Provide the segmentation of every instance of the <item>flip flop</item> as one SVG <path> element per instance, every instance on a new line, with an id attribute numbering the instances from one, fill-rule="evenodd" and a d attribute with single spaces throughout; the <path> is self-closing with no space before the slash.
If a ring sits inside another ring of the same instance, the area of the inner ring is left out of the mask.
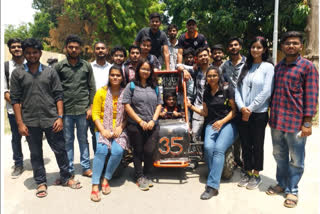
<path id="1" fill-rule="evenodd" d="M 47 192 L 47 185 L 43 183 L 44 184 L 40 184 L 37 186 L 36 197 L 41 198 L 43 198 L 47 196 L 49 194 Z M 39 190 L 40 186 L 41 187 L 44 186 L 46 187 L 46 189 L 44 190 Z M 45 194 L 42 194 L 43 193 Z"/>
<path id="2" fill-rule="evenodd" d="M 99 202 L 101 199 L 99 195 L 99 190 L 97 191 L 92 191 L 91 194 L 90 199 L 95 202 Z"/>
<path id="3" fill-rule="evenodd" d="M 109 183 L 105 184 L 101 184 L 102 189 L 102 193 L 105 195 L 108 195 L 111 191 Z"/>
<path id="4" fill-rule="evenodd" d="M 280 194 L 284 192 L 284 190 L 281 186 L 277 185 L 273 186 L 270 186 L 266 192 L 267 195 L 275 195 Z"/>
<path id="5" fill-rule="evenodd" d="M 293 208 L 297 206 L 298 200 L 298 196 L 297 196 L 293 194 L 287 194 L 286 198 L 284 202 L 284 206 L 288 208 Z"/>

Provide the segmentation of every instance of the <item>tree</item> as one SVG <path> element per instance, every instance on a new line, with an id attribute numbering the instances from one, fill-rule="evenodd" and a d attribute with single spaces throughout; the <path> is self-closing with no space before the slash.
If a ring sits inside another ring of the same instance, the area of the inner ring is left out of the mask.
<path id="1" fill-rule="evenodd" d="M 4 34 L 5 44 L 11 38 L 21 38 L 19 39 L 23 40 L 27 38 L 30 38 L 31 36 L 29 24 L 23 24 L 16 27 L 13 25 L 8 25 L 5 30 Z"/>

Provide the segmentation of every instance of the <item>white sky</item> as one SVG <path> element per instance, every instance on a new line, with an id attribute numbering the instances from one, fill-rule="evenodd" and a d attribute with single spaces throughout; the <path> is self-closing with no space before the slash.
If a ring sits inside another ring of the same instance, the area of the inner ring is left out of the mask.
<path id="1" fill-rule="evenodd" d="M 1 19 L 2 25 L 6 25 L 10 24 L 15 25 L 19 25 L 25 23 L 32 22 L 33 24 L 33 15 L 34 15 L 36 11 L 32 8 L 32 4 L 33 0 L 1 0 L 1 4 L 2 20 Z"/>

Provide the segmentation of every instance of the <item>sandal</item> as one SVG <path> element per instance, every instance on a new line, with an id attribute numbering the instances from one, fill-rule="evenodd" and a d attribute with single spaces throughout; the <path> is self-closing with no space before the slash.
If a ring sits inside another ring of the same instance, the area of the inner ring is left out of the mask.
<path id="1" fill-rule="evenodd" d="M 92 190 L 91 194 L 90 199 L 95 202 L 99 202 L 101 199 L 99 195 L 99 190 L 95 191 Z"/>
<path id="2" fill-rule="evenodd" d="M 39 198 L 43 198 L 46 197 L 48 193 L 47 192 L 47 185 L 44 183 L 40 184 L 37 186 L 36 196 Z M 45 187 L 45 189 L 42 189 L 40 190 L 41 187 Z"/>
<path id="3" fill-rule="evenodd" d="M 105 183 L 107 184 L 101 184 L 102 189 L 102 193 L 105 195 L 108 195 L 111 191 L 109 183 Z"/>
<path id="4" fill-rule="evenodd" d="M 284 192 L 284 190 L 281 186 L 277 185 L 273 186 L 270 186 L 266 192 L 267 195 L 275 195 L 280 194 Z"/>
<path id="5" fill-rule="evenodd" d="M 89 169 L 85 171 L 82 175 L 86 177 L 92 177 L 92 171 L 93 170 Z"/>
<path id="6" fill-rule="evenodd" d="M 297 196 L 293 194 L 287 194 L 286 198 L 284 202 L 284 206 L 288 208 L 293 208 L 297 206 L 298 200 L 298 196 Z"/>
<path id="7" fill-rule="evenodd" d="M 68 187 L 70 187 L 72 189 L 79 189 L 83 187 L 81 186 L 79 181 L 78 180 L 70 179 L 64 184 L 63 185 L 63 186 Z M 70 185 L 70 181 L 72 181 L 72 182 Z"/>

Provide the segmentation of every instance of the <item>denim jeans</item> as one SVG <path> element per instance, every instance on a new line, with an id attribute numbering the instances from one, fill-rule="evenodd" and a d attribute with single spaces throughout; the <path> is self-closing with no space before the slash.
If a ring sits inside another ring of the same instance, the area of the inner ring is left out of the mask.
<path id="1" fill-rule="evenodd" d="M 23 157 L 21 141 L 22 136 L 19 133 L 18 128 L 14 114 L 8 114 L 8 117 L 10 125 L 12 135 L 11 144 L 12 144 L 13 158 L 15 167 L 18 167 L 23 166 Z"/>
<path id="2" fill-rule="evenodd" d="M 66 142 L 66 148 L 68 156 L 69 162 L 69 173 L 70 171 L 73 175 L 74 173 L 74 167 L 73 163 L 74 159 L 74 140 L 75 138 L 74 133 L 74 129 L 76 125 L 77 133 L 77 139 L 79 144 L 80 154 L 80 163 L 84 172 L 90 169 L 90 165 L 89 146 L 87 137 L 88 125 L 88 121 L 86 118 L 86 114 L 81 114 L 83 115 L 65 115 L 63 119 L 64 127 L 64 134 Z"/>
<path id="3" fill-rule="evenodd" d="M 107 156 L 109 151 L 108 146 L 105 144 L 101 143 L 97 143 L 97 149 L 94 158 L 93 163 L 93 167 L 92 184 L 99 184 L 102 172 L 105 162 Z M 117 168 L 122 158 L 124 150 L 123 149 L 115 140 L 113 140 L 111 146 L 111 154 L 107 164 L 106 170 L 104 176 L 107 180 L 111 179 L 114 172 Z M 97 142 L 98 142 L 100 133 L 96 131 L 96 136 Z"/>
<path id="4" fill-rule="evenodd" d="M 55 155 L 57 163 L 59 167 L 60 171 L 60 178 L 62 183 L 66 183 L 70 178 L 71 174 L 68 170 L 69 163 L 65 147 L 65 140 L 63 135 L 63 131 L 61 131 L 56 133 L 52 131 L 52 127 L 46 128 L 45 129 L 38 127 L 28 127 L 29 134 L 26 138 L 28 143 L 30 152 L 32 169 L 33 169 L 33 174 L 35 182 L 39 185 L 39 184 L 46 183 L 46 173 L 44 165 L 43 155 L 42 142 L 43 133 L 44 131 L 48 143 Z"/>
<path id="5" fill-rule="evenodd" d="M 231 146 L 234 140 L 237 135 L 237 130 L 235 124 L 231 122 L 226 124 L 222 127 L 220 131 L 217 131 L 213 129 L 211 124 L 207 125 L 205 130 L 204 151 L 206 161 L 208 165 L 209 174 L 207 181 L 207 186 L 217 189 L 219 189 L 222 171 L 223 171 L 225 155 L 226 150 Z"/>
<path id="6" fill-rule="evenodd" d="M 285 132 L 281 131 L 271 128 L 271 132 L 273 147 L 273 155 L 275 159 L 277 164 L 276 179 L 278 183 L 281 187 L 285 189 L 285 193 L 287 194 L 289 193 L 297 195 L 298 193 L 298 184 L 303 174 L 304 170 L 305 148 L 306 141 L 307 137 L 297 137 L 298 132 L 292 133 Z"/>
<path id="7" fill-rule="evenodd" d="M 90 132 L 92 136 L 92 147 L 95 154 L 96 151 L 96 147 L 97 143 L 95 129 L 95 125 L 93 121 L 91 120 L 87 121 L 89 122 L 89 126 Z"/>

